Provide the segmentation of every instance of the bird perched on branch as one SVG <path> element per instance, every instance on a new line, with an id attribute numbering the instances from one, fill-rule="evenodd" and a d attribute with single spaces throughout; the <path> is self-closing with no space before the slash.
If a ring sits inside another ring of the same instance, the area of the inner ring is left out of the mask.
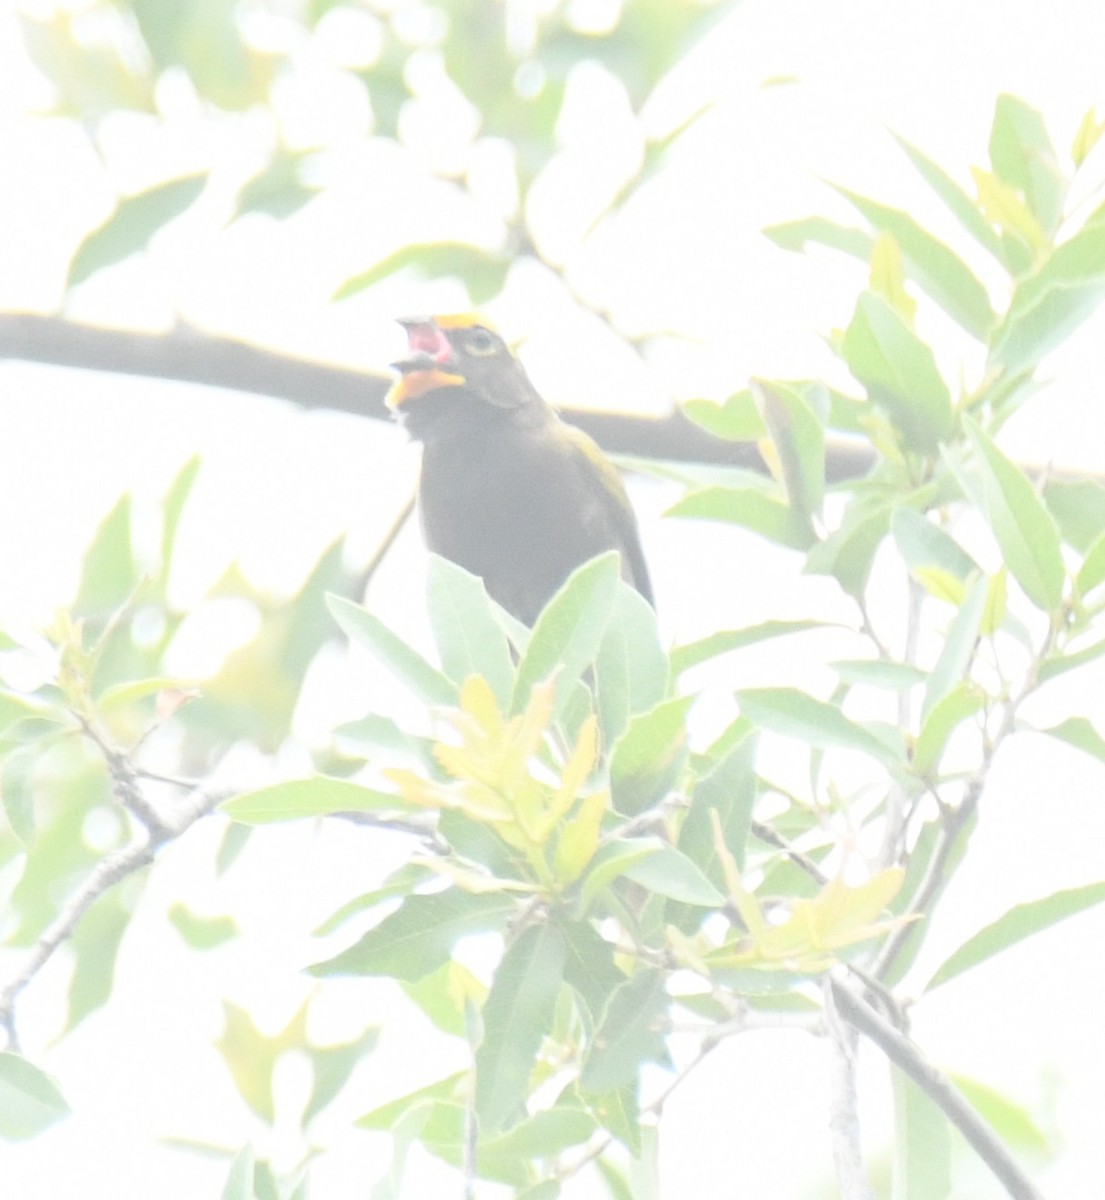
<path id="1" fill-rule="evenodd" d="M 422 526 L 428 548 L 483 578 L 490 596 L 528 626 L 575 567 L 610 548 L 620 551 L 623 577 L 651 604 L 651 587 L 634 514 L 619 473 L 588 435 L 561 420 L 536 390 L 491 323 L 471 313 L 400 320 L 408 335 L 409 356 L 392 366 L 401 374 L 388 393 L 388 404 L 424 447 L 419 496 Z"/>

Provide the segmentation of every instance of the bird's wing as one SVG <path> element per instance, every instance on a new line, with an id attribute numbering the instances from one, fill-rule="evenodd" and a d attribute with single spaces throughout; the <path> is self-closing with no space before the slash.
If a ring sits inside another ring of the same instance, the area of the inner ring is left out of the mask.
<path id="1" fill-rule="evenodd" d="M 581 460 L 580 480 L 589 489 L 602 512 L 609 515 L 625 563 L 628 567 L 632 582 L 638 592 L 654 607 L 654 601 L 649 573 L 640 540 L 636 519 L 621 475 L 591 437 L 575 426 L 562 422 L 567 434 L 568 441 Z"/>

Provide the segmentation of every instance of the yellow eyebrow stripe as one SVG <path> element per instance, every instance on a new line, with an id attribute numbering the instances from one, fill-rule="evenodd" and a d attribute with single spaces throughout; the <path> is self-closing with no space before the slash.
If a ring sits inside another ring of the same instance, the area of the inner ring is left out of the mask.
<path id="1" fill-rule="evenodd" d="M 473 312 L 458 313 L 437 315 L 432 318 L 434 322 L 441 330 L 453 330 L 470 328 L 476 326 L 480 326 L 493 332 L 498 333 L 497 329 L 493 323 L 481 314 Z"/>

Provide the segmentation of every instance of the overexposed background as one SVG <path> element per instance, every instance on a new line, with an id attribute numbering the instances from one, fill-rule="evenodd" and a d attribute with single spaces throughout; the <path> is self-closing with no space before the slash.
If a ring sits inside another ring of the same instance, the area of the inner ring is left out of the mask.
<path id="1" fill-rule="evenodd" d="M 660 131 L 706 100 L 715 103 L 572 279 L 631 332 L 693 328 L 701 340 L 660 346 L 644 368 L 558 299 L 539 271 L 517 273 L 491 311 L 549 399 L 650 411 L 695 395 L 724 397 L 751 376 L 838 377 L 823 335 L 847 322 L 862 266 L 823 252 L 787 255 L 761 236 L 761 227 L 818 212 L 849 213 L 824 179 L 909 210 L 954 242 L 955 232 L 888 132 L 905 136 L 967 185 L 969 164 L 984 161 L 995 96 L 1008 90 L 1043 111 L 1059 150 L 1067 150 L 1087 107 L 1105 110 L 1105 10 L 1099 0 L 836 0 L 750 0 L 727 17 L 659 96 L 649 116 Z M 309 933 L 362 880 L 365 891 L 404 851 L 397 841 L 330 826 L 276 828 L 255 839 L 236 871 L 216 881 L 209 865 L 219 828 L 208 820 L 162 855 L 121 952 L 113 1001 L 55 1046 L 49 999 L 66 967 L 60 957 L 22 998 L 24 1045 L 63 1081 L 75 1115 L 31 1143 L 0 1147 L 0 1191 L 13 1197 L 188 1200 L 219 1195 L 227 1164 L 166 1146 L 169 1136 L 237 1146 L 250 1139 L 285 1167 L 303 1151 L 291 1136 L 272 1145 L 239 1101 L 214 1050 L 225 996 L 277 1031 L 315 985 L 288 968 L 323 957 Z M 200 452 L 204 465 L 181 536 L 176 600 L 194 604 L 234 559 L 265 586 L 293 591 L 325 542 L 347 530 L 371 547 L 413 486 L 418 456 L 398 429 L 233 393 L 8 362 L 0 364 L 0 622 L 34 630 L 73 596 L 82 550 L 122 490 L 155 499 L 190 455 Z M 403 348 L 392 315 L 469 306 L 460 284 L 398 277 L 347 302 L 329 301 L 337 284 L 387 251 L 381 230 L 479 236 L 479 217 L 442 193 L 427 194 L 414 165 L 365 138 L 369 114 L 327 72 L 356 42 L 336 36 L 304 52 L 301 78 L 290 83 L 304 142 L 328 146 L 326 195 L 286 222 L 247 218 L 224 232 L 217 194 L 155 239 L 151 252 L 95 276 L 64 302 L 72 318 L 164 330 L 177 321 L 315 357 L 381 369 Z M 914 1023 L 918 1041 L 941 1066 L 994 1085 L 1046 1117 L 1063 1151 L 1041 1183 L 1051 1197 L 1096 1196 L 1105 1177 L 1105 1052 L 1099 1032 L 1105 981 L 1087 946 L 1102 944 L 1105 917 L 1091 912 L 926 998 Z M 115 187 L 130 191 L 177 171 L 259 160 L 265 134 L 244 118 L 217 146 L 184 97 L 162 96 L 170 127 L 122 115 L 105 130 L 113 176 L 108 180 L 70 120 L 32 116 L 45 86 L 19 55 L 14 8 L 0 7 L 0 309 L 55 310 L 73 248 L 110 210 Z M 796 1033 L 745 1038 L 714 1055 L 669 1103 L 663 1129 L 664 1196 L 736 1197 L 736 1186 L 718 1174 L 717 1145 L 729 1146 L 745 1196 L 831 1196 L 824 1048 Z M 969 864 L 940 908 L 929 952 L 932 964 L 1014 903 L 1105 877 L 1105 777 L 1099 764 L 1025 736 L 1009 745 L 992 777 Z M 665 632 L 672 641 L 832 604 L 830 587 L 734 531 L 658 519 L 671 493 L 656 481 L 633 481 Z M 386 985 L 327 985 L 335 1042 L 378 1019 L 386 1033 L 353 1109 L 335 1105 L 324 1122 L 329 1151 L 312 1170 L 312 1197 L 364 1196 L 386 1162 L 382 1142 L 346 1128 L 359 1111 L 446 1073 L 438 1050 L 398 1009 Z M 1105 472 L 1105 338 L 1100 317 L 1087 324 L 1050 363 L 1052 382 L 1008 427 L 1002 444 L 1013 457 Z M 562 164 L 583 190 L 620 146 L 618 108 L 596 73 L 565 126 Z M 402 633 L 419 636 L 423 559 L 412 524 L 372 583 L 367 602 Z M 203 958 L 187 951 L 164 918 L 179 898 L 195 912 L 235 912 L 244 936 Z M 306 733 L 359 713 L 378 683 L 335 661 Z M 889 1141 L 890 1116 L 881 1060 L 865 1055 L 865 1141 L 874 1154 Z M 205 674 L 248 629 L 202 627 L 180 650 L 179 673 Z M 531 214 L 549 254 L 570 253 L 573 211 L 554 202 Z M 963 1176 L 959 1200 L 1000 1195 L 989 1178 Z M 417 1165 L 409 1196 L 436 1194 L 434 1167 Z M 963 362 L 941 362 L 949 378 L 979 369 L 965 346 Z M 303 1084 L 292 1063 L 277 1082 L 292 1097 Z M 1105 173 L 1101 145 L 1088 176 Z M 651 253 L 633 253 L 647 228 Z"/>

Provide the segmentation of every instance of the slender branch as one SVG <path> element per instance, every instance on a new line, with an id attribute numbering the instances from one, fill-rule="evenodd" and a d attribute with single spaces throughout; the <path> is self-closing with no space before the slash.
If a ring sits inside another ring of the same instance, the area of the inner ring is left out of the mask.
<path id="1" fill-rule="evenodd" d="M 937 845 L 909 911 L 909 915 L 923 917 L 929 915 L 930 908 L 945 885 L 947 867 L 962 838 L 969 832 L 971 821 L 977 809 L 983 790 L 984 774 L 980 774 L 972 782 L 964 799 L 954 808 L 945 808 Z M 917 921 L 903 923 L 893 930 L 882 945 L 870 970 L 875 979 L 886 979 L 910 937 L 917 935 Z"/>
<path id="2" fill-rule="evenodd" d="M 823 886 L 829 882 L 829 877 L 825 874 L 814 860 L 796 847 L 783 835 L 769 825 L 753 819 L 750 826 L 752 833 L 761 840 L 774 845 L 819 884 Z"/>
<path id="3" fill-rule="evenodd" d="M 905 852 L 906 827 L 909 813 L 908 796 L 901 783 L 891 782 L 886 800 L 886 816 L 882 842 L 876 862 L 880 870 L 899 864 Z M 910 665 L 916 665 L 924 590 L 910 575 L 907 586 L 907 605 L 906 632 L 901 661 Z M 910 695 L 907 690 L 900 693 L 898 700 L 898 727 L 903 730 L 910 729 L 912 717 Z"/>
<path id="4" fill-rule="evenodd" d="M 415 507 L 417 490 L 412 489 L 381 540 L 369 561 L 361 572 L 350 592 L 357 597 L 363 597 L 366 593 L 370 583 L 387 554 L 412 515 Z"/>
<path id="5" fill-rule="evenodd" d="M 874 1200 L 874 1194 L 865 1176 L 862 1156 L 856 1078 L 856 1064 L 858 1035 L 855 1027 L 841 1019 L 827 976 L 824 987 L 825 1013 L 831 1051 L 830 1127 L 836 1175 L 843 1200 Z"/>
<path id="6" fill-rule="evenodd" d="M 871 1041 L 933 1101 L 964 1137 L 1002 1185 L 1012 1200 L 1043 1200 L 1043 1196 L 1024 1172 L 988 1124 L 959 1092 L 945 1074 L 928 1061 L 914 1043 L 898 1031 L 849 987 L 837 979 L 829 979 L 833 1003 L 841 1016 Z"/>
<path id="7" fill-rule="evenodd" d="M 14 1020 L 14 1009 L 18 997 L 37 975 L 56 951 L 71 935 L 82 916 L 99 897 L 120 882 L 152 862 L 157 849 L 163 842 L 174 839 L 207 813 L 224 797 L 220 794 L 197 791 L 190 802 L 183 804 L 169 819 L 160 819 L 155 828 L 145 828 L 136 841 L 109 854 L 99 861 L 36 941 L 17 975 L 0 990 L 0 1028 L 6 1032 L 9 1049 L 18 1050 L 18 1040 Z"/>
<path id="8" fill-rule="evenodd" d="M 1038 652 L 1018 692 L 1005 703 L 997 729 L 984 745 L 981 762 L 969 779 L 964 797 L 955 807 L 944 806 L 939 840 L 909 911 L 910 916 L 927 918 L 931 907 L 945 886 L 947 867 L 962 838 L 969 833 L 971 822 L 979 805 L 991 764 L 1004 741 L 1013 731 L 1020 706 L 1037 686 L 1040 665 L 1054 649 L 1061 627 L 1054 621 L 1050 626 Z M 877 979 L 886 979 L 908 940 L 914 933 L 915 921 L 901 924 L 883 943 L 871 969 L 871 974 Z"/>
<path id="9" fill-rule="evenodd" d="M 91 904 L 110 888 L 152 861 L 153 853 L 149 840 L 145 837 L 140 841 L 109 854 L 99 862 L 36 941 L 18 974 L 0 990 L 0 1028 L 5 1031 L 9 1050 L 18 1051 L 19 1044 L 14 1022 L 14 1007 L 20 994 L 36 976 L 60 945 L 70 936 L 81 917 Z"/>

